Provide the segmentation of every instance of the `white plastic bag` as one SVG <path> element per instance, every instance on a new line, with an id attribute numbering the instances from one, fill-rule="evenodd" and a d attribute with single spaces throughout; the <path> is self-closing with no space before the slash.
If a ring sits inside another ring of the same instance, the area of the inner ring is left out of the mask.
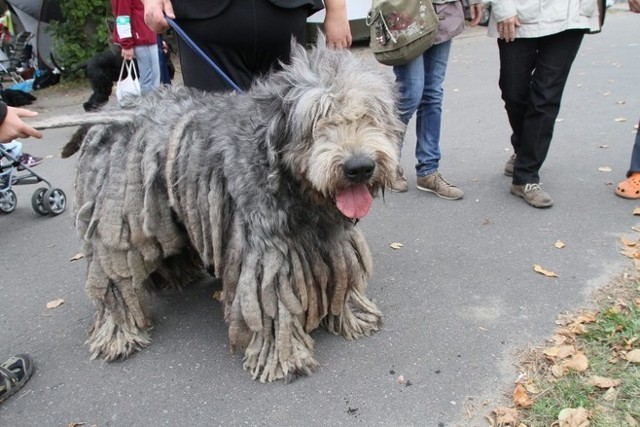
<path id="1" fill-rule="evenodd" d="M 141 93 L 141 89 L 135 65 L 132 60 L 124 60 L 122 65 L 118 82 L 116 88 L 116 95 L 119 105 L 123 107 L 127 105 L 127 98 L 134 96 L 139 96 Z M 127 76 L 123 78 L 126 69 Z"/>

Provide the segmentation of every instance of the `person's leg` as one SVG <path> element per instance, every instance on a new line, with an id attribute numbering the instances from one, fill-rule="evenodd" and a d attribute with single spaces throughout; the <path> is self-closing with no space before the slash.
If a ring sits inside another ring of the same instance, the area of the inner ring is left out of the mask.
<path id="1" fill-rule="evenodd" d="M 145 95 L 155 90 L 159 86 L 160 80 L 159 55 L 158 57 L 157 45 L 146 45 L 142 46 L 135 46 L 134 51 L 138 64 L 139 75 L 141 91 L 141 95 Z"/>
<path id="2" fill-rule="evenodd" d="M 440 150 L 440 140 L 442 109 L 444 94 L 444 83 L 451 45 L 451 40 L 430 47 L 423 56 L 423 77 L 424 85 L 417 112 L 416 124 L 417 140 L 415 153 L 417 162 L 416 169 L 417 176 L 423 176 L 431 174 L 438 170 L 441 155 Z"/>
<path id="3" fill-rule="evenodd" d="M 563 91 L 573 62 L 576 56 L 585 32 L 577 31 L 566 31 L 561 33 L 545 37 L 539 39 L 538 50 L 536 58 L 535 70 L 532 75 L 529 93 L 529 102 L 522 121 L 518 143 L 512 183 L 516 185 L 535 184 L 539 183 L 539 171 L 547 155 L 553 134 L 555 122 L 559 112 Z"/>
<path id="4" fill-rule="evenodd" d="M 632 151 L 630 166 L 626 175 L 627 179 L 618 184 L 615 190 L 615 194 L 623 198 L 636 199 L 640 198 L 640 128 L 636 133 L 634 145 Z M 640 127 L 640 122 L 638 126 Z"/>
<path id="5" fill-rule="evenodd" d="M 416 128 L 417 138 L 415 155 L 416 161 L 417 188 L 449 200 L 456 200 L 462 198 L 464 193 L 461 189 L 451 184 L 444 179 L 438 170 L 441 156 L 440 149 L 440 138 L 443 100 L 444 96 L 444 83 L 452 40 L 450 40 L 431 47 L 423 56 L 424 86 L 417 112 Z"/>
<path id="6" fill-rule="evenodd" d="M 532 73 L 534 69 L 538 39 L 517 39 L 508 43 L 501 39 L 498 39 L 500 66 L 499 85 L 512 132 L 511 141 L 515 154 L 519 152 L 521 134 L 525 115 L 529 102 L 529 91 Z"/>
<path id="7" fill-rule="evenodd" d="M 424 88 L 424 60 L 421 56 L 407 64 L 392 67 L 394 72 L 398 89 L 398 108 L 401 121 L 406 125 L 418 108 Z M 408 183 L 401 167 L 397 169 L 396 178 L 390 189 L 396 192 L 404 192 L 408 191 Z M 400 141 L 399 152 L 399 159 L 402 152 L 404 138 Z"/>
<path id="8" fill-rule="evenodd" d="M 394 72 L 398 89 L 398 108 L 401 121 L 406 125 L 414 114 L 418 109 L 424 89 L 425 81 L 425 62 L 422 55 L 408 64 L 393 67 Z M 405 141 L 401 141 L 400 151 L 402 151 L 402 143 Z"/>
<path id="9" fill-rule="evenodd" d="M 638 126 L 638 130 L 637 130 L 631 158 L 630 167 L 627 173 L 627 177 L 631 176 L 632 173 L 640 173 L 640 120 Z"/>

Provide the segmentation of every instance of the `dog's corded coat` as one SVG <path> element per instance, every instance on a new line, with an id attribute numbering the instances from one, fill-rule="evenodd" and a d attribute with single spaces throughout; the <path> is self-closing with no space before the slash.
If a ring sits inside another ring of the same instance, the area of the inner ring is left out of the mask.
<path id="1" fill-rule="evenodd" d="M 396 111 L 394 84 L 390 76 L 373 64 L 368 65 L 347 51 L 329 50 L 320 36 L 317 47 L 308 52 L 293 42 L 290 64 L 260 80 L 247 93 L 209 94 L 182 88 L 163 88 L 150 97 L 134 100 L 131 108 L 90 115 L 65 124 L 104 123 L 81 127 L 66 150 L 68 155 L 80 146 L 75 187 L 75 219 L 89 263 L 86 288 L 98 311 L 87 342 L 93 354 L 110 360 L 127 355 L 149 343 L 150 318 L 145 296 L 148 289 L 183 285 L 195 279 L 202 266 L 222 280 L 224 308 L 232 348 L 244 348 L 244 366 L 257 380 L 268 381 L 310 373 L 317 365 L 310 333 L 320 325 L 351 340 L 379 330 L 382 314 L 364 293 L 373 266 L 366 240 L 354 221 L 367 213 L 372 195 L 390 185 L 396 174 L 399 142 L 404 130 Z"/>

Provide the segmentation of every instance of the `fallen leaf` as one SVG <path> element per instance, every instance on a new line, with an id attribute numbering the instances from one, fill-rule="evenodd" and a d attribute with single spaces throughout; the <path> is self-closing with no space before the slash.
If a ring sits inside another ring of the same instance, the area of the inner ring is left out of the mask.
<path id="1" fill-rule="evenodd" d="M 618 390 L 613 387 L 611 387 L 604 393 L 602 397 L 604 401 L 609 402 L 615 401 L 618 395 Z"/>
<path id="2" fill-rule="evenodd" d="M 571 356 L 575 354 L 577 349 L 572 345 L 564 345 L 560 346 L 549 347 L 542 352 L 547 356 L 553 360 L 561 360 Z"/>
<path id="3" fill-rule="evenodd" d="M 625 416 L 625 420 L 627 423 L 629 427 L 638 427 L 639 425 L 637 421 L 628 413 L 626 413 Z"/>
<path id="4" fill-rule="evenodd" d="M 603 148 L 604 149 L 609 148 L 609 145 L 605 144 L 603 144 L 599 146 L 599 148 Z"/>
<path id="5" fill-rule="evenodd" d="M 399 249 L 403 247 L 404 245 L 401 243 L 395 242 L 388 245 L 393 249 Z"/>
<path id="6" fill-rule="evenodd" d="M 566 246 L 565 243 L 558 239 L 554 245 L 557 249 L 561 249 L 565 247 Z"/>
<path id="7" fill-rule="evenodd" d="M 640 207 L 636 207 L 633 211 L 633 215 L 640 215 Z"/>
<path id="8" fill-rule="evenodd" d="M 549 271 L 545 269 L 539 265 L 538 264 L 534 264 L 533 269 L 535 272 L 539 273 L 548 277 L 558 277 L 558 275 L 556 273 Z"/>
<path id="9" fill-rule="evenodd" d="M 626 354 L 626 359 L 628 362 L 635 363 L 640 363 L 640 349 L 635 349 Z"/>
<path id="10" fill-rule="evenodd" d="M 75 261 L 84 258 L 84 254 L 82 253 L 78 253 L 71 258 L 70 257 L 70 261 Z"/>
<path id="11" fill-rule="evenodd" d="M 513 395 L 513 401 L 516 406 L 517 407 L 530 408 L 533 404 L 532 400 L 530 399 L 526 390 L 521 384 L 518 384 L 515 389 Z"/>
<path id="12" fill-rule="evenodd" d="M 495 415 L 495 425 L 499 427 L 511 426 L 515 426 L 518 420 L 518 412 L 516 408 L 498 407 L 492 411 Z"/>
<path id="13" fill-rule="evenodd" d="M 610 172 L 612 171 L 611 167 L 605 166 L 601 167 L 600 168 L 599 166 L 598 171 L 603 172 Z"/>
<path id="14" fill-rule="evenodd" d="M 588 360 L 586 356 L 582 352 L 578 352 L 570 358 L 564 361 L 562 365 L 566 368 L 573 370 L 577 372 L 583 372 L 587 370 L 589 366 Z"/>
<path id="15" fill-rule="evenodd" d="M 560 378 L 564 376 L 565 372 L 565 370 L 563 366 L 556 364 L 554 364 L 551 368 L 551 372 L 554 377 L 556 378 Z"/>
<path id="16" fill-rule="evenodd" d="M 590 425 L 589 419 L 590 413 L 584 408 L 566 408 L 561 410 L 558 416 L 559 427 L 586 427 Z"/>
<path id="17" fill-rule="evenodd" d="M 629 247 L 633 247 L 636 246 L 637 242 L 626 238 L 625 237 L 621 237 L 620 239 L 622 244 Z"/>
<path id="18" fill-rule="evenodd" d="M 218 290 L 219 291 L 215 291 L 212 296 L 214 300 L 221 302 L 222 302 L 223 298 L 223 296 L 222 291 Z"/>
<path id="19" fill-rule="evenodd" d="M 57 308 L 63 304 L 64 304 L 65 301 L 63 299 L 59 298 L 58 298 L 47 303 L 46 306 L 47 308 L 52 309 Z"/>
<path id="20" fill-rule="evenodd" d="M 599 388 L 606 389 L 610 388 L 615 387 L 621 384 L 622 380 L 603 377 L 594 375 L 590 377 L 587 381 L 588 384 Z"/>
<path id="21" fill-rule="evenodd" d="M 614 119 L 616 123 L 617 122 L 625 122 L 628 120 L 624 117 L 619 117 Z"/>

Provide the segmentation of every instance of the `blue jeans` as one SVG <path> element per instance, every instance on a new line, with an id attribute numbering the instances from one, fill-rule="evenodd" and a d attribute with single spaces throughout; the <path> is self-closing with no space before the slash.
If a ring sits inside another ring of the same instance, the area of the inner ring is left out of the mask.
<path id="1" fill-rule="evenodd" d="M 141 93 L 143 95 L 151 92 L 159 86 L 160 82 L 160 69 L 158 49 L 156 44 L 150 45 L 134 46 L 134 52 L 137 63 L 138 64 Z"/>
<path id="2" fill-rule="evenodd" d="M 417 137 L 415 153 L 416 157 L 416 174 L 420 177 L 436 172 L 439 166 L 440 155 L 440 136 L 442 109 L 444 91 L 443 87 L 451 45 L 451 40 L 433 46 L 422 55 L 408 64 L 393 67 L 399 89 L 399 100 L 398 105 L 401 119 L 406 125 L 417 110 L 416 125 L 416 133 Z"/>

